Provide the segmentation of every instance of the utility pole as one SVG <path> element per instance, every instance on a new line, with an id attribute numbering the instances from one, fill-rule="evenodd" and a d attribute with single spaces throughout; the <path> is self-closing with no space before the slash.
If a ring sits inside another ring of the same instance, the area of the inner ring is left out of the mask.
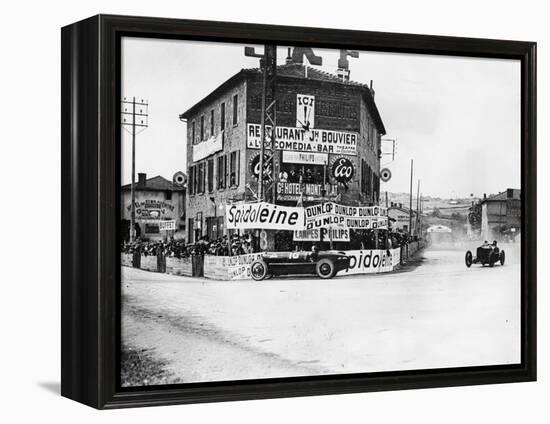
<path id="1" fill-rule="evenodd" d="M 126 131 L 130 126 L 130 131 L 132 138 L 132 169 L 131 192 L 131 209 L 130 232 L 130 242 L 135 241 L 135 143 L 136 135 L 143 130 L 148 127 L 148 103 L 142 99 L 141 101 L 136 101 L 136 97 L 133 97 L 131 102 L 125 98 L 121 101 L 121 124 Z M 141 128 L 140 132 L 136 132 L 137 128 Z"/>
<path id="2" fill-rule="evenodd" d="M 413 159 L 411 159 L 411 163 L 410 182 L 410 193 L 409 222 L 409 234 L 412 235 L 412 204 L 413 176 Z"/>
<path id="3" fill-rule="evenodd" d="M 419 210 L 420 196 L 420 180 L 418 180 L 417 191 L 416 210 L 415 230 L 415 231 L 418 236 L 419 220 L 419 214 L 420 208 Z"/>
<path id="4" fill-rule="evenodd" d="M 278 178 L 276 170 L 276 153 L 275 146 L 276 124 L 276 110 L 275 89 L 276 67 L 277 57 L 276 46 L 271 44 L 266 44 L 264 47 L 264 54 L 255 53 L 254 47 L 245 47 L 245 56 L 260 58 L 260 67 L 262 74 L 262 86 L 263 88 L 261 106 L 261 129 L 260 152 L 258 184 L 258 199 L 261 202 L 266 200 L 266 195 L 271 188 L 271 193 L 267 196 L 275 204 L 276 189 L 275 180 Z"/>

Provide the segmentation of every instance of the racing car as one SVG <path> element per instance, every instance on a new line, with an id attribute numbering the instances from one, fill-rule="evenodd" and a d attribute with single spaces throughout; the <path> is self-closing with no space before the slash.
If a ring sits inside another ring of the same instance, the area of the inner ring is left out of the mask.
<path id="1" fill-rule="evenodd" d="M 251 275 L 254 280 L 259 281 L 277 275 L 314 274 L 323 279 L 329 279 L 335 276 L 337 272 L 349 268 L 350 257 L 346 256 L 344 252 L 332 251 L 295 251 L 291 252 L 266 252 L 260 258 L 251 264 Z"/>
<path id="2" fill-rule="evenodd" d="M 474 258 L 471 251 L 467 251 L 465 257 L 465 263 L 468 268 L 473 264 L 480 263 L 483 265 L 481 266 L 488 265 L 492 268 L 496 262 L 500 262 L 501 265 L 504 265 L 505 261 L 505 254 L 504 250 L 500 250 L 497 246 L 496 241 L 491 244 L 486 242 L 477 248 L 475 257 Z"/>

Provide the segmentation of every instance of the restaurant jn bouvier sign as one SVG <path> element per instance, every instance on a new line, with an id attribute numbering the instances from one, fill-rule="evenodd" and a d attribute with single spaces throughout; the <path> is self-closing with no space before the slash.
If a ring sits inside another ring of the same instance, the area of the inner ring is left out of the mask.
<path id="1" fill-rule="evenodd" d="M 301 128 L 297 128 L 277 126 L 275 138 L 275 150 L 326 153 L 348 155 L 357 155 L 357 150 L 358 134 L 354 132 L 338 131 L 319 129 L 316 128 L 308 130 Z M 261 142 L 261 126 L 258 124 L 251 124 L 249 123 L 247 127 L 247 147 L 253 149 L 259 149 Z M 268 126 L 265 134 L 270 134 L 270 129 Z"/>

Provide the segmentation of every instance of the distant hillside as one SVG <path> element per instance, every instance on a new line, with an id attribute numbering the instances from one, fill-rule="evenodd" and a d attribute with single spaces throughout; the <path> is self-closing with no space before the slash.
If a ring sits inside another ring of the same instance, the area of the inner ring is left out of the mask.
<path id="1" fill-rule="evenodd" d="M 440 217 L 450 217 L 454 214 L 458 214 L 465 217 L 473 201 L 474 202 L 481 200 L 477 197 L 459 198 L 454 199 L 435 197 L 423 195 L 422 198 L 424 215 L 429 215 L 433 214 L 435 209 L 438 209 Z M 409 207 L 409 193 L 397 193 L 387 192 L 388 202 L 388 206 L 390 206 L 392 202 L 400 204 L 407 208 Z M 380 204 L 385 206 L 386 202 L 386 192 L 382 192 L 380 198 Z M 417 210 L 416 193 L 414 193 L 412 204 L 413 210 Z"/>

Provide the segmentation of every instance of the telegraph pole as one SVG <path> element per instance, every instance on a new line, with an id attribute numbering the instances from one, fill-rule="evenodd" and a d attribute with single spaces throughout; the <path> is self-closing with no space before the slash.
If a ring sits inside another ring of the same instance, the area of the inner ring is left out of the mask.
<path id="1" fill-rule="evenodd" d="M 135 241 L 135 141 L 137 133 L 135 128 L 141 128 L 141 131 L 148 127 L 148 103 L 143 100 L 137 102 L 134 96 L 131 101 L 127 100 L 124 98 L 121 105 L 121 123 L 124 129 L 128 131 L 127 127 L 130 127 L 130 131 L 132 138 L 132 169 L 131 192 L 131 209 L 130 232 L 130 242 Z M 139 109 L 139 111 L 136 110 L 136 105 Z M 127 110 L 131 107 L 131 111 Z"/>
<path id="2" fill-rule="evenodd" d="M 418 236 L 419 220 L 420 218 L 419 215 L 420 208 L 419 210 L 420 196 L 420 180 L 418 180 L 417 191 L 416 210 L 415 230 L 415 231 Z"/>
<path id="3" fill-rule="evenodd" d="M 410 198 L 409 217 L 409 234 L 412 235 L 412 200 L 413 180 L 413 159 L 411 159 L 411 163 L 410 182 Z"/>

